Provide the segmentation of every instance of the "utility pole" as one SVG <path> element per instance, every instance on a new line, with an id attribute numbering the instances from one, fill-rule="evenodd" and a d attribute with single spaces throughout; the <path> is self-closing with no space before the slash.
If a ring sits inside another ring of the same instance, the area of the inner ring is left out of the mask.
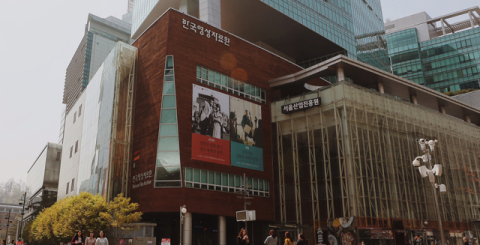
<path id="1" fill-rule="evenodd" d="M 251 203 L 251 202 L 246 200 L 251 199 L 253 199 L 253 197 L 250 197 L 250 192 L 248 188 L 252 186 L 251 185 L 247 185 L 246 175 L 245 172 L 243 176 L 244 184 L 238 188 L 240 188 L 240 191 L 236 192 L 238 194 L 242 194 L 236 197 L 240 199 L 244 199 L 244 211 L 247 211 L 247 205 L 250 205 Z M 248 221 L 245 221 L 245 231 L 246 229 L 248 234 L 247 225 Z"/>
<path id="2" fill-rule="evenodd" d="M 20 228 L 18 228 L 18 223 L 17 226 L 17 241 L 22 238 L 23 218 L 25 213 L 24 210 L 25 210 L 26 196 L 27 193 L 25 192 L 23 196 L 23 200 L 18 204 L 22 205 L 23 204 L 21 215 Z"/>
<path id="3" fill-rule="evenodd" d="M 5 240 L 7 240 L 8 234 L 8 232 L 10 221 L 11 209 L 8 214 L 7 220 L 8 218 L 7 224 L 7 228 L 5 236 Z"/>

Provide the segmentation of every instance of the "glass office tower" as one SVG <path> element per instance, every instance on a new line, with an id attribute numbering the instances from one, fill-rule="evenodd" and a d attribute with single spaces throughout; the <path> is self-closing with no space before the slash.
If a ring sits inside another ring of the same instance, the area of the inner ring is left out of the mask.
<path id="1" fill-rule="evenodd" d="M 232 8 L 227 7 L 234 5 L 233 1 L 225 0 L 184 1 L 176 0 L 171 1 L 157 0 L 138 0 L 135 5 L 132 29 L 132 38 L 135 39 L 170 6 L 215 26 L 216 22 L 206 17 L 200 12 L 213 6 L 221 5 L 221 14 L 214 11 L 213 15 L 221 19 L 221 26 L 218 27 L 256 44 L 266 42 L 282 53 L 287 53 L 291 47 L 274 46 L 275 35 L 267 37 L 254 35 L 255 31 L 261 23 L 256 23 L 248 27 L 247 20 L 243 19 L 244 14 L 250 14 L 254 11 L 264 14 L 265 7 L 258 3 L 266 4 L 276 10 L 318 34 L 324 38 L 339 46 L 338 50 L 333 50 L 306 59 L 295 57 L 289 57 L 302 67 L 307 67 L 321 62 L 340 53 L 367 63 L 383 70 L 390 70 L 386 46 L 385 33 L 380 0 L 301 0 L 297 1 L 287 0 L 246 0 Z M 285 22 L 276 19 L 276 29 L 280 30 L 285 28 Z M 242 28 L 253 28 L 250 32 L 246 33 L 238 30 Z M 303 45 L 313 38 L 302 35 L 304 39 Z M 277 35 L 283 38 L 289 38 L 284 35 Z M 330 49 L 326 46 L 322 46 L 325 50 Z M 241 16 L 236 19 L 231 16 Z M 269 18 L 276 15 L 268 15 Z M 237 24 L 232 25 L 233 21 Z"/>
<path id="2" fill-rule="evenodd" d="M 398 75 L 441 92 L 457 91 L 470 88 L 479 88 L 480 70 L 480 31 L 478 18 L 473 12 L 480 13 L 478 6 L 439 17 L 432 18 L 425 13 L 421 13 L 386 23 L 388 51 L 390 57 L 393 74 Z M 463 14 L 469 15 L 467 20 L 454 23 L 447 18 L 457 17 Z M 410 26 L 403 25 L 410 22 Z"/>
<path id="3" fill-rule="evenodd" d="M 384 27 L 382 19 L 381 5 L 380 0 L 337 0 L 331 1 L 309 0 L 298 1 L 280 0 L 260 0 L 316 32 L 345 49 L 348 56 L 359 60 L 384 70 L 389 70 Z M 301 62 L 300 66 L 307 67 L 325 60 L 319 57 L 313 61 Z"/>

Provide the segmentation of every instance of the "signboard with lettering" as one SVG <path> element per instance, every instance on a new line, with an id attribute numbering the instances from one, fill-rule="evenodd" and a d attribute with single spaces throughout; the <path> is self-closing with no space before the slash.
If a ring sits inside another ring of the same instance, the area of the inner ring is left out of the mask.
<path id="1" fill-rule="evenodd" d="M 296 112 L 306 110 L 313 107 L 320 106 L 321 104 L 321 98 L 313 98 L 315 99 L 311 99 L 293 103 L 290 104 L 282 105 L 281 109 L 283 114 L 287 114 Z"/>
<path id="2" fill-rule="evenodd" d="M 323 232 L 321 228 L 318 228 L 317 233 L 317 244 L 323 244 L 324 240 L 323 242 Z"/>
<path id="3" fill-rule="evenodd" d="M 213 30 L 208 29 L 207 30 L 208 25 L 202 23 L 203 25 L 197 24 L 192 21 L 187 21 L 189 20 L 182 19 L 182 24 L 184 29 L 189 30 L 202 36 L 204 36 L 209 39 L 215 40 L 215 41 L 223 44 L 226 46 L 230 46 L 230 38 L 219 33 Z M 202 26 L 204 25 L 207 26 L 207 27 Z"/>
<path id="4" fill-rule="evenodd" d="M 141 173 L 132 176 L 132 189 L 133 189 L 145 186 L 152 184 L 153 171 L 151 170 Z"/>

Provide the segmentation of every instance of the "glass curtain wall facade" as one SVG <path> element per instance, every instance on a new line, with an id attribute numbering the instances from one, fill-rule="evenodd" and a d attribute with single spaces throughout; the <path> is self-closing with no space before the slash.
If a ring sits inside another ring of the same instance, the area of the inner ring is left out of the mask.
<path id="1" fill-rule="evenodd" d="M 348 56 L 367 63 L 381 69 L 385 70 L 389 70 L 386 46 L 384 26 L 382 18 L 381 5 L 379 0 L 335 0 L 331 1 L 311 0 L 292 1 L 286 0 L 260 0 L 321 35 L 345 49 Z M 316 62 L 307 62 L 301 61 L 301 66 L 310 66 L 316 64 Z M 323 61 L 319 57 L 318 62 Z"/>
<path id="2" fill-rule="evenodd" d="M 277 215 L 279 221 L 284 222 L 311 225 L 314 230 L 305 232 L 313 232 L 317 228 L 326 225 L 327 221 L 342 217 L 355 217 L 357 227 L 393 229 L 392 219 L 402 219 L 404 229 L 421 229 L 422 220 L 429 220 L 428 229 L 438 229 L 432 186 L 427 178 L 422 178 L 417 169 L 412 166 L 413 159 L 422 154 L 415 138 L 438 139 L 433 158 L 433 164 L 438 163 L 443 165 L 443 176 L 437 177 L 437 183 L 447 185 L 447 193 L 439 197 L 441 215 L 445 230 L 473 230 L 480 236 L 478 228 L 471 227 L 465 222 L 479 214 L 480 145 L 478 141 L 480 129 L 476 126 L 429 109 L 414 105 L 394 97 L 344 82 L 335 84 L 317 92 L 283 101 L 272 103 L 272 113 L 273 125 L 276 131 L 275 139 L 277 156 L 274 162 L 276 182 L 275 191 Z M 281 113 L 281 107 L 285 104 L 318 97 L 322 98 L 322 106 L 299 113 L 286 115 Z"/>
<path id="3" fill-rule="evenodd" d="M 166 56 L 165 64 L 161 111 L 159 130 L 156 165 L 155 180 L 155 187 L 181 187 L 180 151 L 178 129 L 177 109 L 176 98 L 175 74 L 174 69 L 174 57 L 171 55 Z"/>
<path id="4" fill-rule="evenodd" d="M 82 133 L 82 139 L 80 147 L 80 159 L 78 172 L 77 194 L 83 191 L 101 195 L 109 198 L 121 192 L 126 196 L 126 185 L 128 174 L 126 166 L 129 161 L 129 155 L 133 91 L 133 80 L 136 48 L 123 43 L 119 42 L 107 57 L 90 82 L 86 90 L 86 97 L 84 109 L 84 119 Z"/>
<path id="5" fill-rule="evenodd" d="M 401 31 L 391 34 L 387 36 L 388 48 L 388 53 L 390 57 L 392 64 L 392 73 L 396 75 L 401 76 L 411 81 L 413 81 L 421 85 L 425 85 L 425 80 L 423 72 L 420 48 L 417 33 L 415 28 Z"/>
<path id="6" fill-rule="evenodd" d="M 390 57 L 392 62 L 393 73 L 441 92 L 456 91 L 471 88 L 479 88 L 480 70 L 480 27 L 418 43 L 416 29 L 410 29 L 390 34 L 387 36 Z"/>
<path id="7" fill-rule="evenodd" d="M 389 71 L 389 64 L 387 46 L 386 37 L 383 20 L 383 16 L 381 8 L 381 4 L 379 0 L 351 0 L 352 8 L 352 12 L 355 30 L 355 41 L 356 45 L 357 59 L 361 61 L 383 70 Z"/>

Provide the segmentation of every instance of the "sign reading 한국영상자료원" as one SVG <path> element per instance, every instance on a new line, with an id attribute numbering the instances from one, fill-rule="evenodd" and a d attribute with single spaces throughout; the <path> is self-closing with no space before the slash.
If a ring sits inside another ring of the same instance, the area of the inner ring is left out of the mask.
<path id="1" fill-rule="evenodd" d="M 182 19 L 182 24 L 184 29 L 189 30 L 202 36 L 204 36 L 209 39 L 215 40 L 215 41 L 223 44 L 226 46 L 230 46 L 230 38 L 207 28 L 201 25 L 195 23 L 191 21 L 188 21 L 184 19 Z"/>
<path id="2" fill-rule="evenodd" d="M 263 172 L 263 150 L 261 106 L 244 100 L 240 99 L 197 85 L 193 85 L 192 126 L 192 159 L 200 160 L 214 163 L 258 170 Z"/>
<path id="3" fill-rule="evenodd" d="M 283 114 L 287 114 L 296 112 L 306 110 L 313 107 L 320 106 L 321 104 L 321 98 L 319 97 L 317 98 L 311 99 L 303 101 L 293 103 L 284 105 L 282 105 L 281 109 Z"/>

